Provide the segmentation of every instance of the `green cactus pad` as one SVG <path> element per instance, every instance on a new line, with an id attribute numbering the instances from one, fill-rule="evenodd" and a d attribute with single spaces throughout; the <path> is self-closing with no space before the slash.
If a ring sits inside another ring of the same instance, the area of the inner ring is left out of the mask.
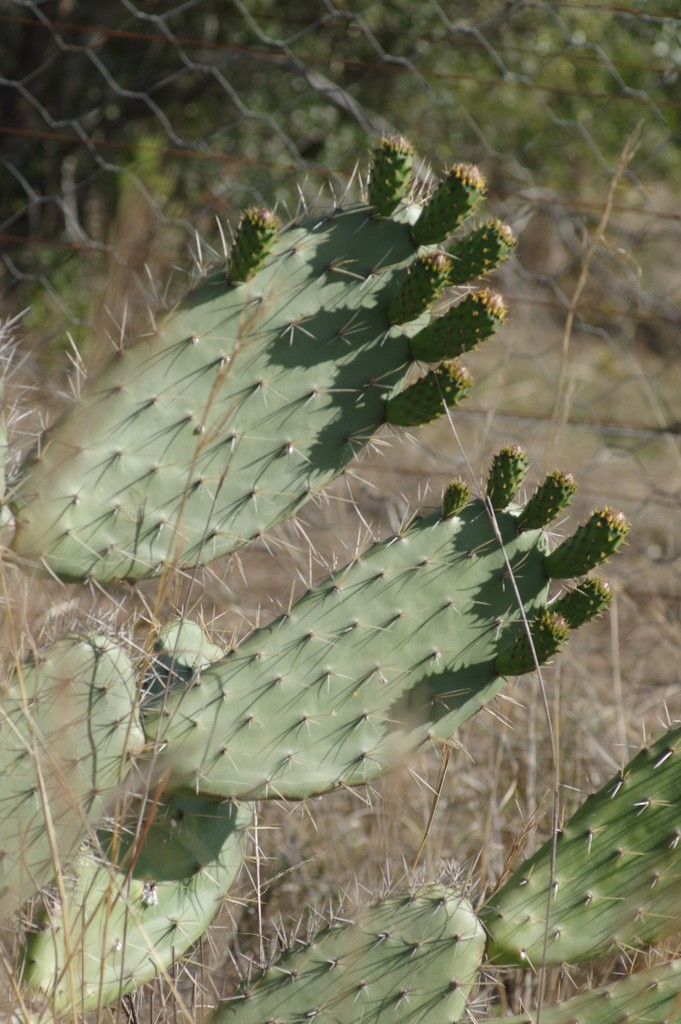
<path id="1" fill-rule="evenodd" d="M 457 478 L 448 485 L 444 492 L 442 502 L 442 514 L 444 518 L 449 518 L 459 513 L 469 501 L 471 497 L 471 490 L 468 484 L 460 478 Z"/>
<path id="2" fill-rule="evenodd" d="M 681 786 L 681 729 L 675 729 L 643 751 L 597 793 L 589 797 L 558 835 L 554 867 L 550 840 L 532 857 L 519 866 L 501 889 L 490 898 L 480 913 L 489 934 L 488 956 L 495 962 L 532 966 L 585 962 L 613 950 L 655 943 L 678 931 L 681 917 L 681 823 L 679 813 Z M 549 941 L 544 949 L 545 932 Z"/>
<path id="3" fill-rule="evenodd" d="M 598 578 L 592 577 L 581 581 L 578 587 L 565 592 L 558 600 L 551 605 L 551 610 L 565 619 L 571 629 L 575 629 L 602 614 L 608 607 L 612 599 L 612 589 L 608 583 Z"/>
<path id="4" fill-rule="evenodd" d="M 452 261 L 450 269 L 448 284 L 452 286 L 461 285 L 479 278 L 492 271 L 509 257 L 516 245 L 516 241 L 509 226 L 495 219 L 479 226 L 460 239 L 449 251 Z"/>
<path id="5" fill-rule="evenodd" d="M 467 369 L 456 362 L 442 364 L 387 401 L 386 408 L 386 421 L 395 426 L 409 426 L 424 425 L 443 415 L 446 409 L 457 405 L 465 396 L 472 383 L 472 379 Z"/>
<path id="6" fill-rule="evenodd" d="M 606 507 L 593 513 L 587 523 L 579 526 L 573 535 L 562 542 L 547 558 L 545 569 L 552 578 L 564 579 L 583 575 L 602 562 L 621 547 L 631 526 L 622 513 Z"/>
<path id="7" fill-rule="evenodd" d="M 576 490 L 576 484 L 571 474 L 558 470 L 549 474 L 536 490 L 526 505 L 518 520 L 519 529 L 538 529 L 546 526 L 550 523 L 569 505 Z"/>
<path id="8" fill-rule="evenodd" d="M 174 791 L 221 797 L 304 797 L 345 784 L 359 784 L 376 777 L 433 738 L 447 738 L 505 685 L 494 669 L 495 659 L 522 627 L 513 589 L 507 582 L 507 565 L 483 503 L 475 500 L 450 519 L 435 513 L 416 521 L 402 533 L 369 549 L 364 555 L 300 599 L 285 616 L 253 633 L 222 661 L 204 668 L 191 688 L 151 702 L 143 716 L 149 740 L 159 739 L 153 775 Z M 515 514 L 500 512 L 496 518 L 511 566 L 519 567 L 518 584 L 529 618 L 546 605 L 549 581 L 542 567 L 549 540 L 544 533 L 518 533 Z"/>
<path id="9" fill-rule="evenodd" d="M 186 796 L 164 795 L 160 801 L 147 812 L 141 800 L 134 800 L 122 820 L 114 827 L 98 829 L 97 836 L 99 847 L 107 860 L 135 879 L 160 881 L 180 881 L 191 877 L 214 861 L 218 860 L 225 843 L 234 833 L 236 822 L 241 821 L 237 805 L 230 801 L 219 802 Z M 151 826 L 146 818 L 151 816 Z"/>
<path id="10" fill-rule="evenodd" d="M 525 631 L 515 638 L 515 642 L 496 658 L 496 669 L 499 674 L 505 676 L 522 674 L 533 671 L 537 665 L 542 666 L 561 649 L 569 633 L 569 625 L 565 619 L 552 610 L 543 612 L 530 622 L 531 642 Z"/>
<path id="11" fill-rule="evenodd" d="M 37 930 L 29 935 L 22 962 L 23 983 L 34 998 L 42 994 L 58 1012 L 82 1012 L 103 1007 L 169 968 L 207 929 L 243 862 L 244 844 L 253 809 L 246 805 L 214 805 L 210 813 L 213 829 L 219 817 L 225 838 L 216 858 L 179 880 L 159 881 L 152 871 L 156 855 L 166 864 L 168 842 L 167 821 L 163 823 L 158 834 L 153 823 L 147 834 L 137 864 L 150 866 L 146 874 L 137 869 L 132 876 L 85 852 L 77 860 L 75 877 L 67 889 L 67 910 L 57 903 L 37 923 Z M 185 820 L 185 834 L 199 831 L 204 812 L 196 806 L 186 814 L 199 816 L 191 827 Z M 68 946 L 77 952 L 69 961 Z M 186 854 L 180 850 L 180 863 Z"/>
<path id="12" fill-rule="evenodd" d="M 414 158 L 414 150 L 410 143 L 402 136 L 384 137 L 374 151 L 367 198 L 368 205 L 375 215 L 382 217 L 390 216 L 404 198 L 411 184 L 411 175 Z"/>
<path id="13" fill-rule="evenodd" d="M 399 289 L 387 312 L 390 324 L 403 324 L 414 319 L 424 312 L 441 293 L 446 284 L 449 267 L 449 259 L 445 254 L 438 252 L 421 254 L 405 273 Z"/>
<path id="14" fill-rule="evenodd" d="M 462 1018 L 484 952 L 484 933 L 466 899 L 442 886 L 429 886 L 410 895 L 391 897 L 358 912 L 351 923 L 346 917 L 314 936 L 309 943 L 289 952 L 209 1014 L 205 1024 L 266 1024 L 296 1024 L 310 1020 L 348 1024 L 377 1024 L 386 1020 L 394 1024 L 425 1022 L 429 1024 L 449 1024 Z"/>
<path id="15" fill-rule="evenodd" d="M 132 665 L 124 652 L 102 636 L 63 638 L 32 662 L 22 665 L 0 697 L 0 819 L 3 823 L 0 838 L 0 922 L 56 875 L 55 857 L 66 859 L 81 842 L 90 823 L 100 817 L 128 766 L 127 753 L 141 748 L 145 743 L 136 718 L 136 682 Z"/>
<path id="16" fill-rule="evenodd" d="M 485 1024 L 545 1024 L 658 1024 L 676 1024 L 681 1018 L 681 960 L 659 966 L 623 977 L 609 984 L 569 999 L 555 1006 L 543 1005 L 540 1012 L 493 1018 L 485 1018 Z"/>
<path id="17" fill-rule="evenodd" d="M 506 318 L 506 307 L 501 296 L 485 290 L 470 294 L 443 315 L 435 318 L 411 339 L 410 350 L 414 359 L 423 362 L 437 362 L 443 359 L 455 358 L 473 349 L 496 331 Z"/>
<path id="18" fill-rule="evenodd" d="M 458 164 L 453 166 L 446 178 L 439 184 L 412 230 L 415 241 L 420 245 L 428 245 L 442 242 L 451 235 L 463 220 L 476 209 L 486 190 L 485 180 L 477 167 L 469 164 Z"/>
<path id="19" fill-rule="evenodd" d="M 518 445 L 504 447 L 494 456 L 489 473 L 486 488 L 486 495 L 493 509 L 496 511 L 507 508 L 517 493 L 525 477 L 529 464 L 526 451 Z"/>
<path id="20" fill-rule="evenodd" d="M 236 284 L 249 281 L 264 264 L 270 252 L 279 227 L 276 217 L 267 208 L 250 208 L 244 212 L 240 221 L 228 265 L 227 277 L 230 282 Z"/>
<path id="21" fill-rule="evenodd" d="M 207 276 L 146 336 L 121 353 L 84 388 L 82 400 L 55 423 L 21 467 L 9 498 L 18 523 L 12 549 L 25 562 L 69 580 L 94 579 L 102 583 L 155 576 L 167 569 L 202 563 L 236 549 L 293 513 L 311 494 L 317 492 L 359 452 L 385 420 L 386 400 L 406 381 L 412 360 L 408 339 L 426 324 L 419 316 L 446 281 L 448 257 L 440 253 L 419 253 L 410 231 L 421 207 L 401 205 L 392 217 L 371 218 L 369 206 L 356 205 L 291 225 L 276 236 L 267 263 L 243 284 L 228 284 L 223 269 Z"/>
<path id="22" fill-rule="evenodd" d="M 162 653 L 175 662 L 191 669 L 202 668 L 222 657 L 222 649 L 209 641 L 204 630 L 196 623 L 186 618 L 180 618 L 167 623 L 156 632 L 155 650 L 158 654 Z"/>

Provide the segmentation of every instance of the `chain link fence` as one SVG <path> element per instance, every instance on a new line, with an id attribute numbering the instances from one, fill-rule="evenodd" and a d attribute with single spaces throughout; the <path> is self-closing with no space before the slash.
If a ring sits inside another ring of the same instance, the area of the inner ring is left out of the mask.
<path id="1" fill-rule="evenodd" d="M 607 500 L 621 508 L 635 524 L 627 552 L 609 572 L 619 583 L 609 626 L 593 630 L 566 660 L 565 677 L 584 697 L 567 729 L 591 760 L 606 731 L 613 740 L 607 771 L 659 720 L 664 703 L 678 716 L 679 639 L 681 622 L 681 345 L 681 16 L 676 0 L 616 4 L 509 0 L 389 0 L 224 0 L 148 1 L 5 0 L 0 6 L 0 227 L 3 318 L 25 312 L 16 325 L 15 386 L 35 389 L 40 407 L 55 409 L 82 369 L 131 336 L 145 317 L 180 293 L 201 267 L 223 257 L 223 242 L 244 206 L 264 203 L 291 217 L 304 204 L 328 204 L 356 183 L 371 141 L 385 132 L 406 134 L 425 160 L 418 171 L 424 182 L 453 160 L 479 163 L 489 182 L 488 210 L 511 224 L 520 241 L 514 258 L 494 277 L 512 312 L 501 336 L 469 359 L 477 385 L 456 419 L 456 437 L 447 424 L 423 431 L 387 459 L 371 454 L 352 477 L 352 502 L 347 502 L 348 476 L 330 492 L 343 500 L 302 514 L 316 531 L 317 565 L 329 565 L 357 536 L 356 502 L 377 530 L 421 499 L 425 472 L 434 504 L 444 483 L 467 464 L 478 475 L 498 446 L 512 439 L 526 445 L 537 474 L 557 466 L 571 469 L 580 483 L 578 515 Z M 253 622 L 264 594 L 214 571 L 204 578 L 217 609 L 227 596 Z M 300 565 L 284 560 L 262 571 L 285 591 Z M 612 703 L 592 705 L 588 724 L 580 720 L 601 671 Z M 29 444 L 40 424 L 27 416 L 15 426 L 18 446 Z M 254 551 L 251 570 L 270 555 Z M 542 795 L 527 792 L 527 807 Z"/>

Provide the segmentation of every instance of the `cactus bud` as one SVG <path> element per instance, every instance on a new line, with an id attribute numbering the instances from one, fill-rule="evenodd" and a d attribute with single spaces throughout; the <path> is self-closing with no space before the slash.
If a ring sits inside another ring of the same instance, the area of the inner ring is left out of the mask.
<path id="1" fill-rule="evenodd" d="M 391 324 L 401 324 L 413 319 L 422 313 L 441 292 L 446 284 L 449 271 L 449 259 L 444 253 L 436 252 L 423 254 L 412 264 L 403 280 L 398 292 L 388 310 L 388 318 Z"/>
<path id="2" fill-rule="evenodd" d="M 386 405 L 386 421 L 396 426 L 413 426 L 426 424 L 444 414 L 445 407 L 451 407 L 459 403 L 472 383 L 472 378 L 467 369 L 457 363 L 444 363 L 390 399 Z"/>
<path id="3" fill-rule="evenodd" d="M 476 166 L 468 164 L 458 164 L 453 166 L 445 179 L 439 184 L 416 224 L 412 229 L 412 236 L 419 246 L 443 242 L 456 228 L 477 206 L 486 191 L 485 179 Z"/>
<path id="4" fill-rule="evenodd" d="M 558 470 L 549 474 L 532 496 L 518 519 L 518 526 L 520 530 L 539 529 L 549 524 L 562 511 L 568 506 L 576 490 L 576 484 L 571 474 Z"/>
<path id="5" fill-rule="evenodd" d="M 471 494 L 470 487 L 460 477 L 453 480 L 446 488 L 443 494 L 442 503 L 442 512 L 443 518 L 451 518 L 458 514 L 469 501 Z"/>
<path id="6" fill-rule="evenodd" d="M 368 190 L 368 204 L 376 216 L 385 217 L 389 216 L 402 200 L 410 185 L 414 151 L 410 143 L 403 136 L 384 137 L 374 151 L 373 160 Z"/>
<path id="7" fill-rule="evenodd" d="M 250 280 L 262 266 L 270 252 L 279 224 L 273 213 L 266 208 L 253 208 L 246 209 L 241 218 L 230 257 L 227 276 L 231 283 L 241 283 Z"/>
<path id="8" fill-rule="evenodd" d="M 487 481 L 486 495 L 495 511 L 505 509 L 514 498 L 527 472 L 529 462 L 526 451 L 518 445 L 504 447 L 494 456 Z"/>
<path id="9" fill-rule="evenodd" d="M 586 524 L 579 526 L 572 537 L 568 537 L 552 552 L 545 559 L 545 570 L 550 577 L 561 579 L 584 575 L 620 548 L 631 526 L 621 512 L 606 507 L 594 512 Z"/>

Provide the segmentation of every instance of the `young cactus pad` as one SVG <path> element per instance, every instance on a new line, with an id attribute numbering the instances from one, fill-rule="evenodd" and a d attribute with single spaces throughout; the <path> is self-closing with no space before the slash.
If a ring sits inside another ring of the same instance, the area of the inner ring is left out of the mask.
<path id="1" fill-rule="evenodd" d="M 525 477 L 529 464 L 526 452 L 518 445 L 504 447 L 494 457 L 489 472 L 486 490 L 486 494 L 492 508 L 496 510 L 506 508 L 516 495 Z"/>
<path id="2" fill-rule="evenodd" d="M 629 524 L 621 512 L 607 507 L 594 511 L 588 521 L 577 529 L 573 535 L 562 542 L 551 554 L 547 560 L 547 570 L 553 578 L 564 578 L 575 577 L 586 573 L 620 548 L 629 532 Z"/>
<path id="3" fill-rule="evenodd" d="M 394 1024 L 448 1024 L 460 1020 L 483 957 L 484 933 L 469 903 L 461 895 L 439 886 L 429 886 L 410 895 L 391 897 L 359 912 L 351 923 L 344 918 L 313 937 L 310 942 L 284 955 L 261 975 L 253 978 L 236 995 L 220 1004 L 208 1017 L 205 1024 L 296 1024 L 309 1020 L 350 1024 L 377 1024 L 386 1020 Z"/>
<path id="4" fill-rule="evenodd" d="M 383 137 L 375 149 L 370 176 L 367 200 L 373 216 L 390 216 L 405 197 L 411 185 L 412 179 L 411 175 L 414 157 L 414 151 L 412 146 L 403 136 Z"/>
<path id="5" fill-rule="evenodd" d="M 572 475 L 563 471 L 557 470 L 549 474 L 538 487 L 527 503 L 518 521 L 522 529 L 537 529 L 547 525 L 561 513 L 569 504 L 576 490 L 576 484 Z"/>
<path id="6" fill-rule="evenodd" d="M 106 1005 L 165 971 L 206 931 L 241 865 L 252 808 L 248 805 L 212 804 L 196 801 L 190 806 L 179 802 L 163 808 L 159 822 L 150 826 L 133 869 L 129 868 L 126 855 L 130 847 L 122 850 L 121 869 L 84 851 L 75 864 L 76 877 L 66 889 L 67 908 L 58 903 L 43 914 L 37 930 L 29 935 L 23 957 L 22 982 L 32 996 L 45 996 L 58 1012 L 86 1012 Z M 192 856 L 187 860 L 185 842 L 188 836 L 196 837 L 205 825 L 207 816 L 210 828 L 223 837 L 216 857 L 207 863 L 192 858 L 198 852 L 192 840 Z M 185 812 L 178 825 L 183 835 L 174 840 L 170 815 L 181 809 Z M 188 874 L 182 874 L 181 865 L 192 865 Z M 161 874 L 178 877 L 158 881 Z M 69 947 L 77 952 L 71 959 L 68 954 Z"/>
<path id="7" fill-rule="evenodd" d="M 232 801 L 220 802 L 185 796 L 165 795 L 147 811 L 144 801 L 134 799 L 114 826 L 97 829 L 97 844 L 106 858 L 131 877 L 153 882 L 178 881 L 191 877 L 212 862 L 218 861 L 227 841 L 249 821 L 250 817 L 240 813 L 237 804 Z"/>
<path id="8" fill-rule="evenodd" d="M 440 243 L 453 233 L 463 220 L 477 208 L 486 190 L 485 180 L 476 166 L 468 164 L 458 164 L 453 166 L 446 176 L 436 188 L 413 229 L 414 238 L 421 245 Z"/>
<path id="9" fill-rule="evenodd" d="M 460 285 L 487 274 L 508 258 L 515 247 L 516 241 L 509 226 L 497 220 L 492 220 L 477 227 L 457 241 L 449 251 L 451 262 L 449 277 L 449 285 Z"/>
<path id="10" fill-rule="evenodd" d="M 675 729 L 643 751 L 597 793 L 589 797 L 558 835 L 554 868 L 550 841 L 519 867 L 480 912 L 489 936 L 488 955 L 494 962 L 534 966 L 585 962 L 615 949 L 657 942 L 678 931 L 681 914 L 681 824 L 679 818 L 679 795 L 681 791 L 681 729 Z"/>
<path id="11" fill-rule="evenodd" d="M 54 877 L 57 864 L 68 857 L 84 837 L 89 823 L 99 819 L 128 766 L 127 753 L 140 749 L 144 741 L 136 717 L 136 682 L 133 668 L 125 653 L 105 638 L 94 636 L 86 638 L 63 638 L 36 659 L 19 667 L 0 698 L 0 924 L 35 891 Z"/>
<path id="12" fill-rule="evenodd" d="M 545 569 L 549 540 L 544 531 L 518 531 L 518 508 L 495 512 L 502 550 L 485 502 L 476 499 L 450 515 L 450 507 L 417 520 L 389 540 L 378 544 L 307 594 L 271 625 L 257 630 L 221 660 L 206 666 L 190 685 L 150 697 L 142 711 L 148 739 L 157 742 L 151 780 L 165 779 L 174 791 L 226 798 L 307 797 L 342 784 L 361 784 L 377 776 L 433 738 L 445 739 L 501 690 L 504 676 L 533 670 L 536 658 L 524 655 L 525 631 L 507 568 L 511 565 L 528 620 L 561 619 L 560 641 L 568 634 L 566 622 L 546 609 L 550 581 Z M 534 633 L 540 662 L 557 650 L 540 644 L 541 635 Z"/>
<path id="13" fill-rule="evenodd" d="M 233 550 L 290 514 L 348 463 L 386 420 L 386 401 L 402 388 L 413 359 L 409 339 L 427 324 L 426 308 L 447 281 L 448 256 L 434 251 L 421 252 L 410 231 L 422 212 L 419 204 L 401 204 L 391 216 L 377 217 L 369 205 L 355 205 L 291 225 L 272 240 L 268 259 L 231 273 L 248 281 L 230 284 L 223 268 L 204 278 L 150 334 L 116 355 L 108 367 L 86 387 L 82 400 L 59 420 L 20 469 L 9 499 L 18 524 L 12 546 L 17 555 L 66 579 L 93 578 L 102 582 L 156 576 L 166 566 L 202 563 Z M 440 361 L 447 353 L 429 351 L 429 360 Z"/>

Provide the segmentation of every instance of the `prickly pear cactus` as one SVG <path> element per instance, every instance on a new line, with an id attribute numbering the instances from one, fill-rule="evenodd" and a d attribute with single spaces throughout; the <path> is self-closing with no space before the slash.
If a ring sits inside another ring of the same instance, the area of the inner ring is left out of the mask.
<path id="1" fill-rule="evenodd" d="M 487 1018 L 486 1024 L 553 1024 L 629 1024 L 636 1021 L 648 1024 L 676 1024 L 681 1018 L 681 959 L 672 963 L 641 971 L 567 1000 L 563 1003 L 554 1006 L 544 1005 L 540 1012 L 495 1018 Z"/>
<path id="2" fill-rule="evenodd" d="M 571 963 L 589 961 L 611 950 L 654 943 L 679 930 L 681 911 L 681 833 L 678 808 L 681 797 L 681 729 L 675 729 L 638 754 L 623 770 L 583 804 L 558 835 L 554 861 L 551 841 L 546 843 L 534 856 L 520 866 L 480 912 L 489 934 L 488 956 L 497 962 L 529 965 Z"/>
<path id="3" fill-rule="evenodd" d="M 525 504 L 518 500 L 529 459 L 518 445 L 508 445 L 494 458 L 485 493 L 477 498 L 460 478 L 446 487 L 441 507 L 413 521 L 308 592 L 281 617 L 224 653 L 188 618 L 166 623 L 145 641 L 135 668 L 122 648 L 100 637 L 66 638 L 16 673 L 0 697 L 0 916 L 6 917 L 43 887 L 21 957 L 21 983 L 30 999 L 58 1014 L 98 1010 L 168 968 L 206 929 L 242 863 L 252 806 L 236 800 L 305 797 L 372 780 L 432 741 L 445 740 L 500 691 L 508 676 L 533 671 L 557 653 L 571 632 L 603 611 L 611 598 L 607 583 L 585 575 L 622 545 L 629 525 L 621 514 L 605 507 L 557 547 L 545 529 L 568 504 L 576 486 L 568 472 L 551 473 Z M 486 188 L 478 169 L 457 163 L 425 202 L 411 192 L 412 147 L 398 138 L 383 140 L 376 153 L 365 202 L 348 204 L 282 228 L 265 208 L 245 212 L 226 266 L 207 276 L 147 335 L 115 357 L 17 469 L 2 500 L 0 526 L 17 522 L 10 555 L 16 563 L 74 581 L 137 581 L 232 552 L 288 516 L 346 466 L 379 430 L 424 425 L 463 399 L 472 377 L 458 359 L 494 333 L 507 314 L 503 299 L 486 288 L 454 294 L 445 290 L 473 282 L 503 261 L 513 249 L 512 232 L 497 220 L 466 228 Z M 681 910 L 677 865 L 677 731 L 640 755 L 607 789 L 588 800 L 559 837 L 555 865 L 544 847 L 476 913 L 461 893 L 432 885 L 361 910 L 352 921 L 339 921 L 244 985 L 210 1014 L 208 1024 L 455 1022 L 462 1018 L 483 959 L 532 967 L 589 959 L 613 948 L 651 942 L 673 931 Z M 658 969 L 542 1012 L 542 1021 L 621 1021 L 626 1013 L 672 1015 L 679 986 L 676 969 Z M 576 579 L 556 598 L 554 580 Z"/>
<path id="4" fill-rule="evenodd" d="M 431 886 L 419 891 L 389 898 L 359 912 L 353 921 L 339 920 L 297 949 L 287 953 L 260 976 L 253 978 L 209 1015 L 206 1024 L 262 1024 L 267 1021 L 290 1024 L 306 1020 L 360 1024 L 423 1022 L 446 1024 L 460 1020 L 483 957 L 485 936 L 469 903 L 459 894 L 443 887 Z"/>
<path id="5" fill-rule="evenodd" d="M 437 362 L 451 358 L 446 340 L 412 350 L 411 339 L 428 325 L 428 309 L 447 284 L 451 258 L 431 247 L 443 242 L 480 197 L 485 186 L 478 172 L 455 169 L 427 205 L 405 201 L 404 146 L 389 142 L 380 149 L 368 204 L 351 205 L 290 226 L 275 237 L 275 223 L 265 210 L 250 211 L 243 220 L 229 265 L 204 278 L 150 334 L 116 356 L 108 368 L 88 386 L 82 400 L 51 429 L 22 469 L 8 499 L 18 522 L 12 548 L 23 558 L 68 580 L 92 578 L 102 582 L 156 576 L 165 568 L 200 563 L 234 550 L 293 512 L 351 460 L 385 421 L 414 425 L 442 413 L 445 403 L 461 399 L 469 379 L 464 371 L 435 370 L 430 378 L 426 415 L 421 420 L 420 403 L 406 400 L 410 416 L 396 398 L 415 359 Z M 464 349 L 492 332 L 504 317 L 503 305 L 481 300 Z"/>
<path id="6" fill-rule="evenodd" d="M 142 710 L 147 738 L 159 747 L 152 774 L 177 791 L 227 798 L 306 797 L 343 785 L 356 785 L 371 780 L 434 739 L 446 739 L 504 687 L 504 676 L 529 672 L 557 652 L 571 629 L 567 619 L 547 608 L 550 579 L 549 538 L 543 530 L 519 530 L 520 507 L 503 508 L 498 494 L 494 523 L 484 502 L 476 499 L 450 515 L 451 503 L 446 497 L 444 508 L 411 523 L 404 531 L 375 546 L 304 597 L 270 626 L 254 631 L 234 652 L 204 668 L 194 684 L 152 697 Z M 582 622 L 601 611 L 606 600 L 592 604 L 586 594 L 574 593 L 572 604 L 583 609 Z M 532 621 L 530 644 L 508 573 L 514 572 L 526 616 Z"/>
<path id="7" fill-rule="evenodd" d="M 27 941 L 21 967 L 22 983 L 33 996 L 45 996 L 57 1011 L 88 1011 L 108 1004 L 157 975 L 166 972 L 175 957 L 179 957 L 206 931 L 241 866 L 252 809 L 248 804 L 217 804 L 205 801 L 174 799 L 161 803 L 151 824 L 136 816 L 130 818 L 131 835 L 122 831 L 100 835 L 106 857 L 85 849 L 74 862 L 66 893 L 66 904 L 56 901 L 48 906 Z"/>
<path id="8" fill-rule="evenodd" d="M 103 636 L 65 637 L 46 651 L 18 667 L 0 699 L 0 923 L 40 887 L 49 882 L 85 836 L 89 824 L 99 820 L 128 769 L 130 756 L 145 744 L 136 713 L 136 680 L 133 667 L 125 652 Z"/>

